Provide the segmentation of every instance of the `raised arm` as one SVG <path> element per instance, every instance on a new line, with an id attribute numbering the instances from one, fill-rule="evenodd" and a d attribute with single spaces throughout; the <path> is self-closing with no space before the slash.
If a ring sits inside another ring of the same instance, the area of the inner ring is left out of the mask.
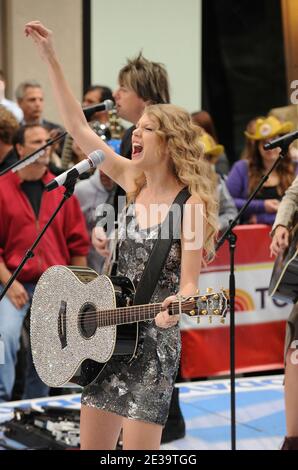
<path id="1" fill-rule="evenodd" d="M 25 35 L 31 37 L 39 50 L 41 56 L 48 66 L 49 74 L 53 90 L 65 127 L 86 155 L 88 155 L 95 150 L 99 149 L 103 151 L 105 155 L 105 159 L 99 167 L 127 192 L 134 190 L 134 180 L 138 175 L 134 169 L 131 161 L 118 155 L 99 137 L 95 133 L 89 126 L 83 112 L 80 104 L 74 96 L 67 82 L 53 45 L 52 37 L 53 33 L 38 21 L 33 21 L 26 24 L 25 29 Z"/>
<path id="2" fill-rule="evenodd" d="M 198 283 L 201 270 L 203 254 L 203 249 L 205 234 L 204 205 L 201 200 L 194 196 L 191 196 L 187 201 L 184 208 L 184 213 L 182 226 L 181 247 L 181 272 L 179 293 L 182 295 L 194 295 L 198 287 Z"/>

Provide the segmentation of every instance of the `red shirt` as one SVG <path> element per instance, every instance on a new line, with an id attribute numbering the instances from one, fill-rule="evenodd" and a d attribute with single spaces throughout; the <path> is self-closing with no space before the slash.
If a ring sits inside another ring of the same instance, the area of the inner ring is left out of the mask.
<path id="1" fill-rule="evenodd" d="M 4 262 L 7 268 L 12 272 L 17 268 L 25 254 L 58 205 L 62 198 L 64 191 L 63 186 L 51 192 L 43 192 L 38 219 L 27 197 L 21 188 L 21 181 L 17 173 L 10 172 L 0 178 L 0 262 Z M 90 242 L 86 227 L 85 220 L 76 197 L 72 196 L 64 205 L 41 239 L 34 251 L 35 255 L 32 259 L 28 260 L 17 278 L 21 282 L 36 282 L 44 271 L 52 265 L 68 265 L 73 256 L 84 256 L 88 254 Z M 53 179 L 54 175 L 47 171 L 41 180 L 46 184 Z"/>

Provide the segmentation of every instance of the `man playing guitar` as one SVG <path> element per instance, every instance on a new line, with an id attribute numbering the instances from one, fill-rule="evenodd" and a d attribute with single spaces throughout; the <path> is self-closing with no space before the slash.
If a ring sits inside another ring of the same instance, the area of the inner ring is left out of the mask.
<path id="1" fill-rule="evenodd" d="M 282 450 L 298 450 L 298 362 L 297 358 L 298 336 L 298 306 L 296 302 L 287 321 L 285 345 L 285 397 L 286 423 L 287 435 L 282 446 Z M 280 204 L 273 227 L 271 234 L 273 238 L 270 248 L 271 255 L 276 256 L 283 252 L 289 245 L 289 239 L 290 231 L 294 224 L 294 217 L 297 210 L 298 200 L 298 176 L 296 178 L 285 194 Z"/>

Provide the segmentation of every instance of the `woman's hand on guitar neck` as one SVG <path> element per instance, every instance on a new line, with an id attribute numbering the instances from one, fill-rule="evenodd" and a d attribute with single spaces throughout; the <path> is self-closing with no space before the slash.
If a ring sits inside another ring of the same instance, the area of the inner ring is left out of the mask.
<path id="1" fill-rule="evenodd" d="M 160 328 L 165 328 L 165 329 L 173 326 L 177 324 L 179 320 L 180 316 L 178 315 L 169 315 L 167 308 L 173 301 L 177 301 L 177 296 L 173 295 L 168 297 L 162 302 L 162 308 L 165 308 L 165 310 L 161 311 L 155 318 L 154 320 L 156 325 Z"/>
<path id="2" fill-rule="evenodd" d="M 273 238 L 270 247 L 270 256 L 277 256 L 281 253 L 288 247 L 289 243 L 289 231 L 286 227 L 279 225 L 275 230 Z"/>

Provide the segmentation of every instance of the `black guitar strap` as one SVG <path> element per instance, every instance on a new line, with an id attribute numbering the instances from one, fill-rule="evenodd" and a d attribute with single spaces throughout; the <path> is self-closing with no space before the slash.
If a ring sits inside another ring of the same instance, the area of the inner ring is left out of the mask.
<path id="1" fill-rule="evenodd" d="M 187 188 L 183 188 L 176 197 L 171 207 L 165 220 L 161 226 L 159 231 L 159 235 L 153 247 L 140 280 L 137 286 L 136 292 L 134 300 L 134 305 L 140 305 L 149 303 L 157 284 L 171 247 L 174 238 L 179 240 L 181 233 L 181 227 L 184 205 L 189 198 L 190 194 Z"/>

